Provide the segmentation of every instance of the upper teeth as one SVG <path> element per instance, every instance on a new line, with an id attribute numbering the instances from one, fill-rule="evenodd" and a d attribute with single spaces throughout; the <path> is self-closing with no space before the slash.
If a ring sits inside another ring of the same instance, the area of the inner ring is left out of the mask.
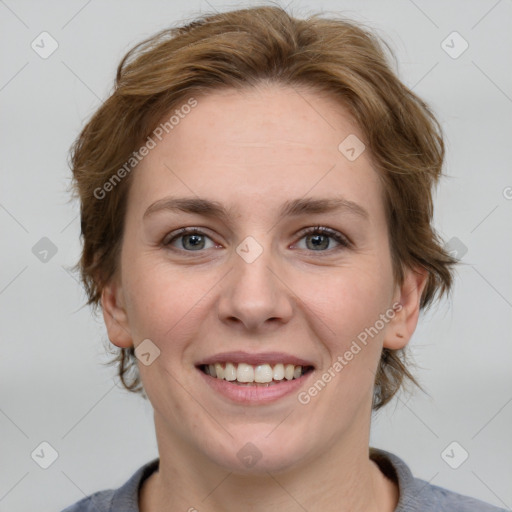
<path id="1" fill-rule="evenodd" d="M 230 381 L 235 381 L 246 383 L 254 382 L 261 383 L 267 383 L 273 380 L 278 381 L 285 379 L 290 380 L 301 376 L 303 367 L 290 364 L 285 365 L 280 363 L 273 366 L 267 364 L 255 365 L 251 365 L 244 363 L 237 364 L 228 362 L 226 363 L 220 363 L 205 365 L 206 372 L 213 377 Z"/>

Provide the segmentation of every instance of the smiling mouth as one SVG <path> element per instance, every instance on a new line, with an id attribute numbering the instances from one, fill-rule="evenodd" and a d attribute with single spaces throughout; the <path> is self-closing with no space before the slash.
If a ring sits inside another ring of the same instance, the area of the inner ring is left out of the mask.
<path id="1" fill-rule="evenodd" d="M 225 363 L 205 364 L 197 366 L 201 371 L 211 377 L 221 380 L 225 380 L 241 386 L 262 386 L 266 387 L 279 384 L 278 383 L 298 379 L 314 370 L 313 366 L 302 366 L 290 364 L 284 364 L 280 363 L 273 365 L 268 364 L 252 365 L 245 363 L 233 363 L 227 362 Z"/>

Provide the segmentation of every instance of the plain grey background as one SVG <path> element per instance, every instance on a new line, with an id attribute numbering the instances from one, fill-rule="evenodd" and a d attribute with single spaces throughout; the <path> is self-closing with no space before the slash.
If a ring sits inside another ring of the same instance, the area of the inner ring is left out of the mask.
<path id="1" fill-rule="evenodd" d="M 0 1 L 2 64 L 0 69 L 1 157 L 0 220 L 2 237 L 0 284 L 1 337 L 0 364 L 0 512 L 56 511 L 96 491 L 122 485 L 140 465 L 157 456 L 151 405 L 117 387 L 113 369 L 103 366 L 107 336 L 101 317 L 94 320 L 76 277 L 68 271 L 80 254 L 78 204 L 69 204 L 67 152 L 83 124 L 111 91 L 117 63 L 131 46 L 159 30 L 202 13 L 250 5 L 255 2 L 179 1 Z M 402 394 L 374 418 L 371 445 L 390 450 L 406 460 L 417 477 L 508 509 L 512 508 L 512 347 L 510 334 L 512 326 L 512 239 L 509 226 L 512 215 L 512 76 L 510 62 L 512 43 L 512 4 L 510 0 L 452 1 L 293 1 L 288 5 L 293 15 L 329 10 L 373 26 L 392 46 L 398 58 L 400 77 L 433 107 L 445 131 L 448 152 L 444 179 L 436 197 L 436 225 L 441 235 L 461 258 L 453 298 L 423 315 L 410 347 L 418 367 L 415 372 L 428 393 Z M 52 49 L 46 30 L 59 46 L 45 59 L 30 46 L 38 43 L 40 52 Z M 40 467 L 52 454 L 48 442 L 59 456 L 46 470 Z M 42 257 L 41 247 L 54 249 Z"/>

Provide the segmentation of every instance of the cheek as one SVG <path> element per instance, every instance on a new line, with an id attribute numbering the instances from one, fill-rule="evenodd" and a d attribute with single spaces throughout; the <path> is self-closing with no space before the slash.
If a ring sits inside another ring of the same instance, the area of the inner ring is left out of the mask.
<path id="1" fill-rule="evenodd" d="M 212 286 L 214 281 L 205 274 L 200 280 L 197 276 L 192 279 L 190 273 L 185 273 L 165 262 L 157 262 L 148 257 L 149 265 L 141 261 L 132 260 L 132 264 L 124 279 L 127 298 L 127 306 L 131 329 L 137 339 L 149 338 L 160 346 L 167 340 L 172 339 L 179 343 L 179 339 L 183 336 L 183 331 L 189 317 L 194 315 L 194 309 Z M 179 336 L 174 335 L 179 332 Z"/>
<path id="2" fill-rule="evenodd" d="M 389 309 L 393 289 L 389 271 L 372 265 L 367 267 L 361 265 L 339 269 L 334 273 L 317 278 L 307 277 L 303 279 L 301 285 L 295 287 L 299 296 L 307 298 L 306 303 L 324 323 L 335 339 L 347 341 L 355 337 L 364 329 L 371 326 L 379 319 L 379 315 Z"/>
<path id="3" fill-rule="evenodd" d="M 332 275 L 313 286 L 313 281 L 305 284 L 298 293 L 306 294 L 310 289 L 309 304 L 315 307 L 315 315 L 319 316 L 317 336 L 321 339 L 328 356 L 327 360 L 318 377 L 327 379 L 333 384 L 328 384 L 331 399 L 324 402 L 328 408 L 332 403 L 344 403 L 347 410 L 353 410 L 372 393 L 374 376 L 377 369 L 387 325 L 381 319 L 381 315 L 388 311 L 392 297 L 393 281 L 386 264 L 380 265 L 375 259 L 371 264 L 339 269 L 336 275 Z M 383 255 L 379 261 L 383 262 L 387 259 Z M 312 397 L 317 391 L 312 389 Z M 322 293 L 318 292 L 321 283 Z"/>

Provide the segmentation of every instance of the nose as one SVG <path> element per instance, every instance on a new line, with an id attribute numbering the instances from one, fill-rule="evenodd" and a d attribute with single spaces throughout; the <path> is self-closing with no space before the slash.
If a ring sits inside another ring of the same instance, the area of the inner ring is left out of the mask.
<path id="1" fill-rule="evenodd" d="M 238 327 L 242 330 L 262 332 L 275 329 L 289 321 L 293 313 L 294 294 L 287 285 L 286 278 L 282 269 L 273 259 L 270 249 L 267 245 L 255 260 L 245 259 L 237 253 L 233 253 L 233 268 L 225 277 L 221 283 L 221 289 L 217 308 L 219 319 L 224 323 L 229 323 L 231 328 Z"/>

